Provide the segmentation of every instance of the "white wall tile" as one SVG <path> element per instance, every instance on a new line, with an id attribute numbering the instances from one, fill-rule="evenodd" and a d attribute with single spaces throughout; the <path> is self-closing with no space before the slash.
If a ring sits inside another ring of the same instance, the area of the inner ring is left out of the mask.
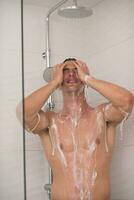
<path id="1" fill-rule="evenodd" d="M 134 161 L 133 157 L 134 151 L 134 146 L 129 146 L 127 147 L 115 148 L 113 160 L 111 168 L 111 179 L 112 195 L 112 199 L 132 200 L 134 196 L 133 184 L 134 174 Z"/>
<path id="2" fill-rule="evenodd" d="M 45 43 L 46 27 L 45 29 L 46 23 L 45 18 L 46 14 L 46 10 L 42 7 L 38 7 L 29 5 L 24 6 L 24 46 L 25 52 L 29 51 L 31 52 L 42 53 L 41 50 L 42 52 L 45 48 Z"/>
<path id="3" fill-rule="evenodd" d="M 15 50 L 8 50 L 4 49 L 4 51 L 0 50 L 0 67 L 1 65 L 0 72 L 0 77 L 1 83 L 0 87 L 1 93 L 1 97 L 0 101 L 2 106 L 0 108 L 1 115 L 0 116 L 0 125 L 1 129 L 0 136 L 1 137 L 0 144 L 0 150 L 16 150 L 21 148 L 23 143 L 22 142 L 22 128 L 20 127 L 16 117 L 16 106 L 18 102 L 22 99 L 22 95 L 21 88 L 22 90 L 21 73 L 21 57 L 20 53 Z"/>
<path id="4" fill-rule="evenodd" d="M 45 190 L 44 189 L 44 185 L 48 183 L 48 165 L 45 158 L 43 151 L 26 151 L 26 162 L 27 180 L 27 199 L 30 200 L 32 199 L 33 200 L 39 199 L 40 200 L 46 199 L 47 200 L 47 194 Z"/>
<path id="5" fill-rule="evenodd" d="M 21 151 L 12 151 L 6 150 L 8 151 L 0 151 L 0 180 L 1 178 L 0 185 L 0 199 L 3 200 L 12 200 L 16 199 L 18 200 L 22 200 L 24 199 L 24 195 L 23 178 L 23 152 Z"/>
<path id="6" fill-rule="evenodd" d="M 122 1 L 120 0 L 116 1 L 112 1 L 108 0 L 109 1 L 104 1 L 98 6 L 94 8 L 95 12 L 93 16 L 90 21 L 86 21 L 88 29 L 86 30 L 86 34 L 84 38 L 85 42 L 85 48 L 86 48 L 89 55 L 91 55 L 102 51 L 108 48 L 109 47 L 114 45 L 134 36 L 134 30 L 133 25 L 134 21 L 133 20 L 134 14 L 133 9 L 134 11 L 134 2 L 130 0 L 126 0 Z"/>
<path id="7" fill-rule="evenodd" d="M 133 65 L 134 61 L 133 54 L 134 49 L 133 46 L 134 40 L 132 39 L 117 45 L 111 48 L 109 48 L 104 51 L 103 51 L 91 56 L 87 56 L 84 60 L 87 64 L 89 67 L 90 72 L 92 76 L 96 77 L 96 78 L 112 82 L 128 89 L 132 92 L 134 91 L 134 86 L 133 88 L 134 83 L 133 74 Z M 99 103 L 102 98 L 102 102 L 107 101 L 94 91 L 90 89 L 89 90 L 89 98 L 91 98 L 91 101 Z"/>
<path id="8" fill-rule="evenodd" d="M 36 134 L 28 133 L 26 130 L 26 150 L 43 150 L 43 147 L 42 147 L 40 139 L 38 135 Z"/>
<path id="9" fill-rule="evenodd" d="M 0 3 L 0 24 L 1 28 L 0 35 L 0 45 L 1 43 L 0 49 L 2 48 L 10 50 L 20 50 L 21 46 L 21 25 L 20 10 L 21 12 L 20 0 L 16 1 L 18 0 L 7 1 L 1 0 Z"/>
<path id="10" fill-rule="evenodd" d="M 128 119 L 124 124 L 122 134 L 121 131 L 121 124 L 118 126 L 116 136 L 116 145 L 117 147 L 128 146 L 133 145 L 134 147 L 134 133 L 133 135 L 134 125 L 133 123 L 134 119 L 134 110 L 133 108 L 133 112 L 132 112 L 130 117 Z M 121 135 L 123 135 L 123 140 L 121 140 Z"/>

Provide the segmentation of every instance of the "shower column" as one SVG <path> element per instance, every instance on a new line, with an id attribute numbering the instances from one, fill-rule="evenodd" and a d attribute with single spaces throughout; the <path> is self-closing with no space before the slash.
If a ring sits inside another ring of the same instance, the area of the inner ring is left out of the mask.
<path id="1" fill-rule="evenodd" d="M 50 63 L 50 52 L 51 54 L 50 48 L 49 35 L 50 37 L 49 30 L 50 32 L 49 26 L 50 28 L 49 23 L 49 18 L 52 13 L 58 8 L 66 2 L 69 0 L 63 0 L 61 1 L 54 6 L 49 10 L 47 15 L 46 18 L 46 31 L 47 29 L 46 38 L 46 50 L 47 51 L 43 52 L 42 56 L 45 60 L 46 58 L 46 70 L 50 69 L 51 68 Z M 49 183 L 47 184 L 45 184 L 44 188 L 47 192 L 48 194 L 49 200 L 51 199 L 51 192 L 52 176 L 52 171 L 50 167 L 49 170 Z M 47 101 L 47 106 L 46 104 L 47 110 L 53 110 L 55 106 L 53 101 L 52 96 L 50 96 Z"/>

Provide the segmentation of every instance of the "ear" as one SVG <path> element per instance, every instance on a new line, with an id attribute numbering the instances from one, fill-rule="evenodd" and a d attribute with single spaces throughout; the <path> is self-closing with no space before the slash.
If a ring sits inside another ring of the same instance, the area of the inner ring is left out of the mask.
<path id="1" fill-rule="evenodd" d="M 88 65 L 84 65 L 84 69 L 85 73 L 88 73 L 86 74 L 90 75 L 90 72 L 88 67 L 86 66 Z"/>
<path id="2" fill-rule="evenodd" d="M 63 85 L 62 87 L 63 84 L 61 84 L 58 89 L 61 90 L 62 90 Z"/>

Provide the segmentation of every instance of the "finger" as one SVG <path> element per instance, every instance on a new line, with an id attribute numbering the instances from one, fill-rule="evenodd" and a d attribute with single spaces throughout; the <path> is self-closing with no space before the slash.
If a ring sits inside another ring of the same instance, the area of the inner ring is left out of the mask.
<path id="1" fill-rule="evenodd" d="M 77 66 L 78 67 L 83 68 L 83 63 L 79 62 L 80 61 L 75 61 L 75 62 Z"/>
<path id="2" fill-rule="evenodd" d="M 54 69 L 59 67 L 59 64 L 55 64 L 57 65 L 54 65 L 53 69 L 54 67 Z"/>
<path id="3" fill-rule="evenodd" d="M 84 71 L 84 65 L 81 63 L 77 62 L 75 66 L 79 69 L 83 69 Z"/>
<path id="4" fill-rule="evenodd" d="M 75 65 L 76 67 L 80 65 L 75 61 L 71 61 L 71 63 Z"/>
<path id="5" fill-rule="evenodd" d="M 88 67 L 86 63 L 80 61 L 80 62 L 78 60 L 78 63 L 81 63 L 80 65 L 82 69 L 85 69 L 83 70 L 89 73 L 89 71 Z"/>
<path id="6" fill-rule="evenodd" d="M 80 67 L 84 69 L 86 68 L 84 67 L 88 68 L 86 63 L 85 63 L 81 61 L 77 61 Z"/>
<path id="7" fill-rule="evenodd" d="M 87 66 L 84 66 L 85 73 L 90 74 L 89 69 Z"/>
<path id="8" fill-rule="evenodd" d="M 54 65 L 52 72 L 54 76 L 59 68 L 59 64 L 58 64 Z"/>
<path id="9" fill-rule="evenodd" d="M 62 63 L 61 66 L 62 69 L 65 67 L 66 63 Z"/>
<path id="10" fill-rule="evenodd" d="M 62 65 L 64 64 L 61 63 L 59 64 L 54 65 L 54 70 L 55 70 L 59 69 L 63 67 Z"/>
<path id="11" fill-rule="evenodd" d="M 77 60 L 77 61 L 79 64 L 86 65 L 86 63 L 80 60 Z"/>

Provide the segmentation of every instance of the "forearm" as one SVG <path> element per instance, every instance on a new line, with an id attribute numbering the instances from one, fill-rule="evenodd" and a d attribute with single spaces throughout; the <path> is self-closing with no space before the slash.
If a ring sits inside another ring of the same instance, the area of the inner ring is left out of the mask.
<path id="1" fill-rule="evenodd" d="M 58 86 L 59 85 L 55 82 L 57 81 L 51 81 L 51 82 L 39 89 L 34 92 L 25 98 L 24 102 L 25 108 L 25 116 L 32 116 L 38 112 L 43 106 L 49 97 L 54 91 Z"/>
<path id="2" fill-rule="evenodd" d="M 97 79 L 89 76 L 86 80 L 86 84 L 97 91 L 110 101 L 111 101 L 113 105 L 121 107 L 123 107 L 128 106 L 126 105 L 130 103 L 133 102 L 133 96 L 131 92 L 126 89 L 112 83 L 106 81 L 100 80 Z"/>

